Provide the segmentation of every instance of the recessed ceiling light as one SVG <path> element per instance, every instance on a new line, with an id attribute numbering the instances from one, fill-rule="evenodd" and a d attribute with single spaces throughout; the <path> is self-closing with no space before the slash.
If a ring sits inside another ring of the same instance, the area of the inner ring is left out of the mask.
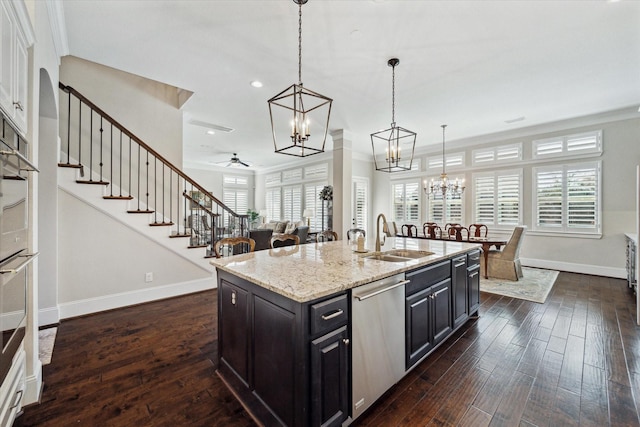
<path id="1" fill-rule="evenodd" d="M 259 81 L 255 80 L 250 83 L 252 87 L 257 88 L 259 88 L 263 86 L 263 83 Z"/>
<path id="2" fill-rule="evenodd" d="M 208 135 L 214 135 L 215 133 L 215 131 L 211 130 L 207 130 L 206 133 Z"/>

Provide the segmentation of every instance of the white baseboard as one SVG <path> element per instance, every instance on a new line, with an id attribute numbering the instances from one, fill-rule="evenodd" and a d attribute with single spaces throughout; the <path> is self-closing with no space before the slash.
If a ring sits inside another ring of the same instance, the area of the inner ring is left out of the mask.
<path id="1" fill-rule="evenodd" d="M 38 325 L 39 327 L 43 326 L 52 325 L 59 323 L 60 317 L 59 307 L 48 307 L 50 308 L 39 309 L 38 314 Z"/>
<path id="2" fill-rule="evenodd" d="M 534 259 L 520 258 L 522 265 L 528 267 L 541 268 L 592 275 L 625 279 L 627 278 L 627 274 L 625 268 L 618 268 L 585 264 L 571 263 L 558 261 Z"/>
<path id="3" fill-rule="evenodd" d="M 34 366 L 34 375 L 30 375 L 26 377 L 26 387 L 23 405 L 28 405 L 34 403 L 39 402 L 42 388 L 43 381 L 42 374 L 42 367 L 41 362 L 38 360 L 36 361 L 37 366 Z"/>
<path id="4" fill-rule="evenodd" d="M 59 304 L 60 319 L 70 318 L 123 307 L 187 294 L 217 288 L 215 273 L 210 277 L 203 279 L 140 290 L 109 295 Z"/>

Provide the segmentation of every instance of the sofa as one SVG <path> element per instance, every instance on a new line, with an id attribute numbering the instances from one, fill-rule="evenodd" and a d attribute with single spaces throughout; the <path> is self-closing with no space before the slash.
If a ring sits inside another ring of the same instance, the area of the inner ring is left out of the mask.
<path id="1" fill-rule="evenodd" d="M 302 221 L 297 222 L 283 221 L 270 221 L 270 222 L 263 224 L 256 229 L 249 231 L 249 237 L 253 239 L 256 243 L 255 248 L 256 251 L 270 248 L 270 240 L 273 235 L 278 234 L 291 234 L 298 235 L 301 244 L 306 243 L 309 231 L 309 227 Z"/>

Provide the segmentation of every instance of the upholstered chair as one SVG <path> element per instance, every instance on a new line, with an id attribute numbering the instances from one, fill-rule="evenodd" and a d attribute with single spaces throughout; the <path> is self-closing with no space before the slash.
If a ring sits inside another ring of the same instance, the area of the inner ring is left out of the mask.
<path id="1" fill-rule="evenodd" d="M 519 250 L 526 230 L 526 226 L 520 226 L 515 228 L 511 237 L 502 250 L 490 250 L 488 254 L 488 266 L 487 273 L 489 278 L 495 278 L 506 279 L 516 281 L 523 277 L 521 264 L 519 256 Z"/>

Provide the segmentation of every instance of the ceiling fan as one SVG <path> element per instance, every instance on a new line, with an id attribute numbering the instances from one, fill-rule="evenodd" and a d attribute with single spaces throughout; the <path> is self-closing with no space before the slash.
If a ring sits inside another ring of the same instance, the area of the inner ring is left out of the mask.
<path id="1" fill-rule="evenodd" d="M 236 153 L 233 153 L 233 155 L 228 162 L 225 167 L 239 167 L 241 166 L 250 167 L 250 165 L 240 160 Z"/>

